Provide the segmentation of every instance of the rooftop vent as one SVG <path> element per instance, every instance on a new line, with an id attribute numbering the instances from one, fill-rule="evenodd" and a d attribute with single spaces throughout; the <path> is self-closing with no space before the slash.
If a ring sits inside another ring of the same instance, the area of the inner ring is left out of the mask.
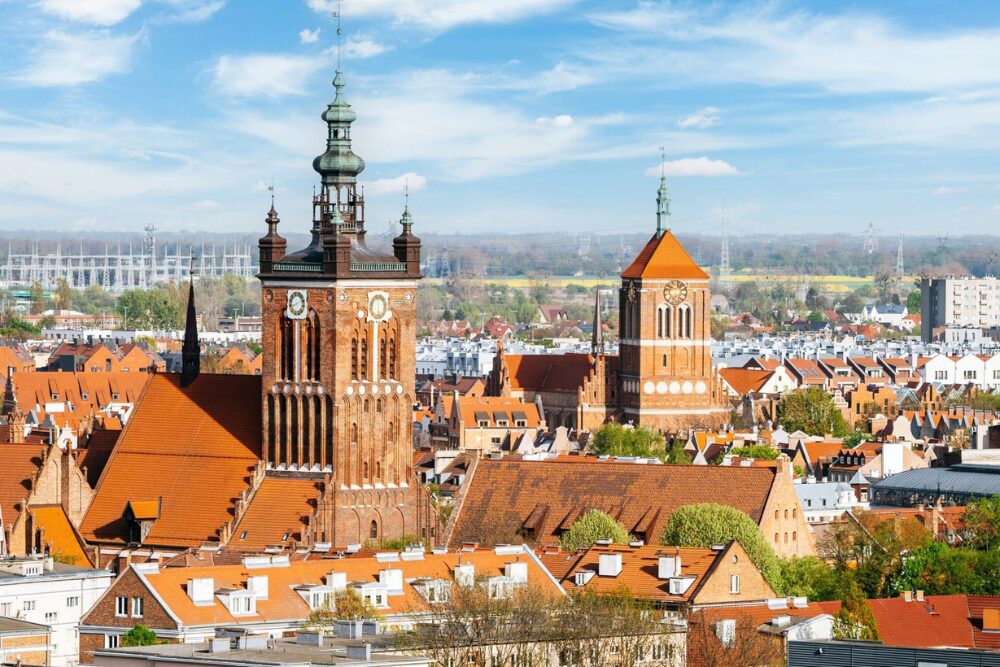
<path id="1" fill-rule="evenodd" d="M 601 577 L 616 577 L 622 572 L 622 557 L 620 553 L 616 553 L 608 554 L 607 553 L 599 555 L 599 568 L 598 572 Z"/>

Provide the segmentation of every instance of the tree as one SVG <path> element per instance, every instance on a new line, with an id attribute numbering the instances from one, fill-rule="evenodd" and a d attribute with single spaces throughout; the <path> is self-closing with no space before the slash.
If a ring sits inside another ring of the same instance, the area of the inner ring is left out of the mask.
<path id="1" fill-rule="evenodd" d="M 59 310 L 68 310 L 71 306 L 73 294 L 73 290 L 65 278 L 58 279 L 54 298 L 54 307 Z"/>
<path id="2" fill-rule="evenodd" d="M 919 289 L 913 290 L 907 295 L 906 307 L 909 314 L 916 314 L 921 312 L 921 293 Z"/>
<path id="3" fill-rule="evenodd" d="M 825 323 L 827 320 L 826 316 L 821 312 L 816 310 L 812 310 L 807 316 L 807 321 L 814 324 Z"/>
<path id="4" fill-rule="evenodd" d="M 29 293 L 30 303 L 30 314 L 39 314 L 45 311 L 45 292 L 40 283 L 34 282 L 30 287 Z"/>
<path id="5" fill-rule="evenodd" d="M 839 437 L 845 436 L 851 431 L 842 414 L 834 403 L 831 395 L 821 387 L 812 386 L 806 389 L 789 392 L 783 395 L 778 407 L 778 419 L 782 427 L 789 432 L 799 430 L 811 435 L 822 435 L 830 433 Z"/>
<path id="6" fill-rule="evenodd" d="M 157 643 L 157 634 L 142 624 L 137 624 L 121 637 L 119 645 L 123 647 L 130 647 L 149 646 Z"/>
<path id="7" fill-rule="evenodd" d="M 729 619 L 722 618 L 717 620 L 724 623 L 728 620 L 732 622 L 732 626 L 716 625 L 716 615 L 710 616 L 704 611 L 698 611 L 689 616 L 687 637 L 688 664 L 697 664 L 706 667 L 744 667 L 748 665 L 770 666 L 785 665 L 784 647 L 781 640 L 759 631 L 757 622 L 749 615 L 733 610 Z"/>
<path id="8" fill-rule="evenodd" d="M 610 422 L 603 425 L 593 433 L 590 439 L 590 447 L 595 454 L 613 456 L 660 457 L 664 455 L 664 441 L 662 436 L 648 427 L 642 426 L 625 426 L 618 423 Z"/>
<path id="9" fill-rule="evenodd" d="M 616 544 L 628 544 L 633 538 L 622 524 L 600 510 L 592 509 L 576 520 L 560 538 L 560 543 L 563 549 L 572 552 L 582 548 L 588 548 L 601 539 L 609 539 Z"/>
<path id="10" fill-rule="evenodd" d="M 747 458 L 767 460 L 776 460 L 781 451 L 768 445 L 752 444 L 754 445 L 746 445 L 732 448 L 728 453 L 743 458 Z"/>
<path id="11" fill-rule="evenodd" d="M 682 441 L 675 439 L 667 450 L 663 460 L 665 463 L 686 465 L 692 463 L 692 457 L 684 448 L 684 444 Z"/>
<path id="12" fill-rule="evenodd" d="M 997 539 L 1000 534 L 1000 496 L 991 496 L 993 497 L 980 499 L 968 505 L 963 520 L 965 532 L 963 536 L 965 545 L 975 549 L 987 550 L 997 545 Z"/>
<path id="13" fill-rule="evenodd" d="M 784 587 L 783 595 L 792 596 L 802 596 L 814 601 L 825 601 L 839 599 L 841 587 L 839 575 L 835 569 L 822 560 L 814 556 L 802 556 L 780 560 L 781 577 Z"/>
<path id="14" fill-rule="evenodd" d="M 853 578 L 848 578 L 845 583 L 841 609 L 834 619 L 834 637 L 840 639 L 851 639 L 874 640 L 880 639 L 876 620 L 873 613 L 861 588 Z"/>
<path id="15" fill-rule="evenodd" d="M 736 540 L 775 591 L 779 593 L 783 590 L 780 566 L 777 557 L 754 521 L 746 514 L 734 508 L 714 503 L 698 503 L 679 507 L 674 511 L 664 528 L 660 544 L 667 546 L 682 546 L 706 548 Z"/>
<path id="16" fill-rule="evenodd" d="M 362 598 L 355 588 L 348 587 L 334 593 L 332 603 L 326 603 L 314 610 L 301 624 L 303 628 L 321 628 L 332 627 L 335 620 L 379 620 L 383 617 L 380 612 L 372 606 L 370 602 Z"/>
<path id="17" fill-rule="evenodd" d="M 150 290 L 144 290 L 134 289 L 125 291 L 120 295 L 115 310 L 128 320 L 124 325 L 129 328 L 154 329 L 161 330 L 181 328 L 183 322 L 182 317 L 184 310 L 175 297 L 167 290 L 160 289 Z"/>

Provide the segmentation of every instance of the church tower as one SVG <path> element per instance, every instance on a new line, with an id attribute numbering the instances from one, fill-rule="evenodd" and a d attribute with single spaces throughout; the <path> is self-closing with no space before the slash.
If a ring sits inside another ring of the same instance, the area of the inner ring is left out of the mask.
<path id="1" fill-rule="evenodd" d="M 357 178 L 366 165 L 351 149 L 351 125 L 357 116 L 343 97 L 344 77 L 338 70 L 333 83 L 337 94 L 322 115 L 328 129 L 326 150 L 312 162 L 322 181 L 319 193 L 314 193 L 310 243 L 303 249 L 287 254 L 287 241 L 277 233 L 280 220 L 273 204 L 266 218 L 268 233 L 259 241 L 263 328 L 262 400 L 263 456 L 269 475 L 316 476 L 331 480 L 335 493 L 328 540 L 339 546 L 426 532 L 428 509 L 424 492 L 412 475 L 412 404 L 414 400 L 416 289 L 420 276 L 420 241 L 412 232 L 413 220 L 407 205 L 391 250 L 384 251 L 367 245 L 363 194 L 358 192 Z"/>
<path id="2" fill-rule="evenodd" d="M 709 275 L 695 263 L 669 229 L 669 201 L 665 177 L 661 175 L 657 199 L 657 230 L 623 274 L 619 297 L 621 335 L 620 346 L 619 401 L 623 420 L 670 432 L 683 431 L 693 427 L 718 427 L 728 420 L 729 412 L 720 382 L 712 368 L 710 323 L 711 317 Z"/>

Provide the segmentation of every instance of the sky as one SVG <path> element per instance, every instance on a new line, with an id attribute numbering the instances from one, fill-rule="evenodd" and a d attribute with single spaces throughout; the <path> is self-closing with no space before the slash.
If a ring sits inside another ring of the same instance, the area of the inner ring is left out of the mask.
<path id="1" fill-rule="evenodd" d="M 653 230 L 659 173 L 667 174 L 674 231 L 719 234 L 725 218 L 733 234 L 819 232 L 861 236 L 872 222 L 882 235 L 1000 233 L 1000 3 L 952 0 L 880 2 L 671 2 L 651 0 L 343 0 L 341 61 L 347 99 L 358 114 L 353 133 L 354 150 L 365 159 L 368 228 L 382 232 L 399 220 L 407 184 L 416 232 L 500 232 L 633 233 Z M 336 0 L 0 0 L 0 229 L 88 235 L 110 230 L 135 232 L 151 222 L 166 231 L 263 231 L 272 181 L 284 231 L 305 231 L 309 225 L 313 157 L 324 150 L 323 110 L 333 96 L 331 82 L 338 60 Z"/>

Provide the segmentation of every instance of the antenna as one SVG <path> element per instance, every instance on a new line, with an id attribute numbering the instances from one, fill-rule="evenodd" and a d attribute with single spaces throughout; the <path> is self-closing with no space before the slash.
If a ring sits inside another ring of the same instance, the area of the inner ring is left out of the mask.
<path id="1" fill-rule="evenodd" d="M 665 178 L 665 148 L 662 144 L 660 147 L 661 155 L 661 178 Z"/>
<path id="2" fill-rule="evenodd" d="M 869 222 L 867 235 L 864 244 L 864 252 L 869 255 L 872 255 L 878 251 L 878 241 L 876 235 L 876 229 L 873 222 Z"/>
<path id="3" fill-rule="evenodd" d="M 338 0 L 337 6 L 338 8 L 336 11 L 332 12 L 332 16 L 337 19 L 337 28 L 336 32 L 337 36 L 337 71 L 340 71 L 341 63 L 341 42 L 342 28 L 341 24 L 342 4 L 342 0 Z"/>
<path id="4" fill-rule="evenodd" d="M 271 201 L 271 207 L 274 208 L 275 198 L 275 191 L 274 180 L 272 176 L 271 182 L 267 189 L 270 193 Z"/>

